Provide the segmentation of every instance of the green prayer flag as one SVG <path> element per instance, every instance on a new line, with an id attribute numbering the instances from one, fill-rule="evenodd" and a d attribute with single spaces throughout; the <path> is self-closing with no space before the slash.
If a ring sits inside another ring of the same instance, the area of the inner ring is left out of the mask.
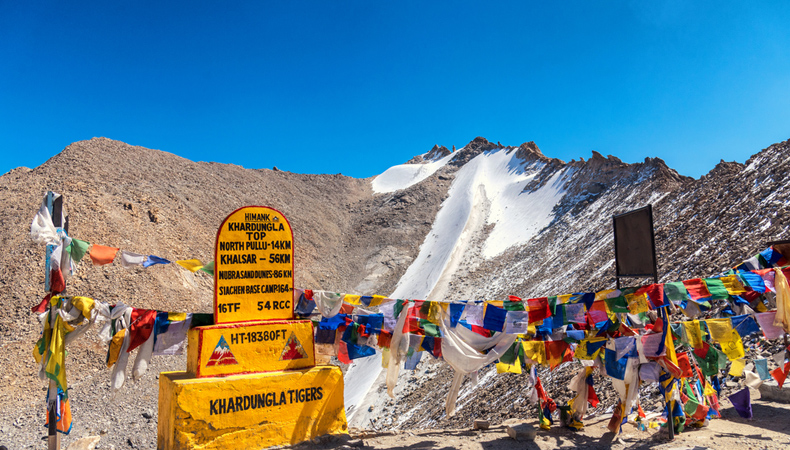
<path id="1" fill-rule="evenodd" d="M 682 282 L 672 282 L 664 284 L 664 294 L 672 301 L 682 301 L 688 299 L 688 292 L 685 286 Z"/>
<path id="2" fill-rule="evenodd" d="M 722 370 L 726 368 L 728 363 L 728 359 L 727 355 L 723 352 L 716 349 L 714 348 L 716 347 L 711 346 L 712 349 L 714 349 L 717 355 L 717 359 L 718 369 Z"/>
<path id="3" fill-rule="evenodd" d="M 724 284 L 720 279 L 716 278 L 705 278 L 703 280 L 706 285 L 708 290 L 711 295 L 710 299 L 725 299 L 729 298 L 729 294 Z"/>
<path id="4" fill-rule="evenodd" d="M 420 326 L 424 331 L 426 336 L 441 337 L 441 333 L 438 326 L 425 319 L 420 319 Z"/>
<path id="5" fill-rule="evenodd" d="M 394 311 L 394 317 L 397 319 L 400 315 L 402 311 L 404 306 L 407 302 L 407 300 L 399 299 L 395 301 L 395 303 L 393 311 Z"/>
<path id="6" fill-rule="evenodd" d="M 71 243 L 66 247 L 66 251 L 70 254 L 72 261 L 79 262 L 86 253 L 91 244 L 89 242 L 74 238 L 73 237 Z"/>
<path id="7" fill-rule="evenodd" d="M 508 311 L 525 311 L 524 302 L 518 301 L 513 301 L 505 300 L 503 303 L 504 309 Z"/>
<path id="8" fill-rule="evenodd" d="M 618 297 L 610 298 L 605 299 L 606 304 L 609 311 L 615 313 L 629 313 L 628 304 L 626 299 L 623 295 Z"/>
<path id="9" fill-rule="evenodd" d="M 214 261 L 212 261 L 200 268 L 199 270 L 213 276 L 214 274 Z"/>
<path id="10" fill-rule="evenodd" d="M 718 351 L 711 345 L 705 358 L 700 357 L 695 352 L 691 352 L 694 356 L 698 364 L 700 369 L 705 376 L 713 376 L 717 374 L 719 370 L 718 363 Z"/>
<path id="11" fill-rule="evenodd" d="M 519 350 L 522 346 L 520 340 L 516 340 L 512 346 L 500 357 L 499 362 L 510 365 L 514 364 L 518 360 L 519 354 Z"/>

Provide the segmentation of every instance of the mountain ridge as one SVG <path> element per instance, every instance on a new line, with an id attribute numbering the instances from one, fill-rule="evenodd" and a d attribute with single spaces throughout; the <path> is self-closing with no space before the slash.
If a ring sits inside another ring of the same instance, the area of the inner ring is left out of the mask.
<path id="1" fill-rule="evenodd" d="M 0 176 L 1 240 L 8 251 L 0 255 L 2 296 L 10 303 L 6 314 L 0 316 L 0 374 L 3 403 L 0 424 L 36 425 L 41 411 L 41 386 L 29 349 L 41 331 L 37 319 L 28 309 L 43 297 L 43 248 L 29 240 L 29 224 L 47 190 L 63 193 L 72 236 L 94 243 L 167 258 L 211 260 L 216 227 L 228 213 L 244 205 L 268 205 L 283 212 L 294 228 L 296 287 L 362 294 L 401 294 L 411 298 L 500 299 L 512 293 L 523 298 L 611 288 L 614 284 L 611 215 L 653 204 L 661 281 L 711 275 L 762 249 L 767 240 L 788 236 L 789 227 L 781 220 L 788 215 L 790 140 L 774 144 L 751 156 L 744 164 L 721 162 L 699 180 L 681 176 L 657 157 L 633 164 L 594 151 L 590 158 L 567 162 L 545 156 L 533 141 L 510 147 L 479 137 L 455 152 L 439 146 L 375 177 L 359 179 L 337 175 L 311 175 L 209 162 L 194 162 L 166 152 L 137 147 L 102 137 L 74 143 L 34 169 L 16 168 Z M 130 270 L 114 265 L 93 267 L 85 259 L 67 285 L 67 294 L 89 296 L 111 303 L 123 301 L 136 307 L 176 311 L 211 312 L 213 300 L 212 279 L 172 265 Z M 120 414 L 105 417 L 91 409 L 110 398 L 105 352 L 92 330 L 69 349 L 69 373 L 72 380 L 75 425 L 88 427 L 87 416 L 127 436 L 136 433 Z M 155 410 L 156 372 L 185 368 L 183 357 L 160 357 L 141 381 L 123 388 L 141 395 L 123 400 L 121 406 L 131 411 Z M 441 381 L 428 375 L 414 386 L 435 390 L 428 402 L 442 392 Z M 480 406 L 475 399 L 459 405 L 459 410 Z M 407 419 L 400 426 L 420 426 L 420 421 Z M 372 413 L 392 414 L 392 404 Z M 445 424 L 438 409 L 430 420 Z M 156 433 L 147 423 L 145 433 Z"/>

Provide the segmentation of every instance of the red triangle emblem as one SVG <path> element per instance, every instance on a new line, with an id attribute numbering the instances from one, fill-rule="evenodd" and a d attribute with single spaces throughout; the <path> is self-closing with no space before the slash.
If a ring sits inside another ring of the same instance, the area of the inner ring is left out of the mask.
<path id="1" fill-rule="evenodd" d="M 237 365 L 238 363 L 230 349 L 229 346 L 222 335 L 206 365 L 207 367 L 214 366 L 233 365 Z"/>
<path id="2" fill-rule="evenodd" d="M 308 358 L 308 356 L 302 345 L 296 337 L 294 332 L 292 331 L 281 354 L 280 360 L 292 360 Z"/>

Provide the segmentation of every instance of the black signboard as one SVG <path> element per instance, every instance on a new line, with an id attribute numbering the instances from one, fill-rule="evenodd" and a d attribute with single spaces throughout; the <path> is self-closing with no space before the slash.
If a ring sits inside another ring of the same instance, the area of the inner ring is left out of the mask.
<path id="1" fill-rule="evenodd" d="M 653 277 L 656 284 L 658 279 L 652 211 L 652 204 L 623 214 L 613 216 L 615 252 L 615 260 L 617 283 L 619 289 L 619 277 Z"/>

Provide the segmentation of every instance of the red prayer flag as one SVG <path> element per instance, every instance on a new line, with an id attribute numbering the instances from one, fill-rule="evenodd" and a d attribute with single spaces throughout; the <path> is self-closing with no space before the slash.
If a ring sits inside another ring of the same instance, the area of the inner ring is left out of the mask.
<path id="1" fill-rule="evenodd" d="M 621 322 L 618 331 L 620 334 L 620 336 L 638 336 L 638 333 Z"/>
<path id="2" fill-rule="evenodd" d="M 337 341 L 338 346 L 337 355 L 339 361 L 344 364 L 351 364 L 352 362 L 348 354 L 347 347 L 345 342 L 341 340 Z"/>
<path id="3" fill-rule="evenodd" d="M 493 335 L 494 331 L 489 330 L 481 326 L 475 325 L 470 325 L 472 331 L 482 336 L 486 337 L 490 337 Z"/>
<path id="4" fill-rule="evenodd" d="M 130 338 L 129 346 L 126 352 L 130 352 L 145 342 L 150 336 L 154 326 L 157 312 L 156 310 L 147 310 L 134 308 L 131 313 Z"/>
<path id="5" fill-rule="evenodd" d="M 710 345 L 708 343 L 704 342 L 703 343 L 703 347 L 699 348 L 692 351 L 699 357 L 704 359 L 706 357 L 709 350 Z"/>
<path id="6" fill-rule="evenodd" d="M 752 290 L 748 290 L 748 291 L 739 295 L 749 302 L 751 302 L 757 299 L 761 295 L 759 292 Z"/>
<path id="7" fill-rule="evenodd" d="M 704 298 L 710 297 L 711 295 L 706 286 L 704 282 L 701 278 L 693 279 L 682 281 L 687 290 L 692 300 L 696 300 Z"/>
<path id="8" fill-rule="evenodd" d="M 442 357 L 442 338 L 437 337 L 433 339 L 434 343 L 434 347 L 432 355 L 437 359 Z"/>
<path id="9" fill-rule="evenodd" d="M 658 308 L 664 305 L 664 284 L 650 284 L 652 285 L 645 286 L 639 289 L 635 293 L 636 295 L 640 295 L 646 293 L 648 297 L 651 308 L 654 309 Z"/>
<path id="10" fill-rule="evenodd" d="M 50 302 L 51 294 L 47 294 L 38 305 L 31 308 L 31 311 L 35 313 L 43 313 L 48 307 Z"/>
<path id="11" fill-rule="evenodd" d="M 587 400 L 593 408 L 597 406 L 599 403 L 599 399 L 592 385 L 588 385 L 587 394 Z"/>
<path id="12" fill-rule="evenodd" d="M 50 275 L 50 290 L 57 294 L 63 292 L 65 289 L 65 281 L 62 273 L 60 269 L 52 269 Z"/>
<path id="13" fill-rule="evenodd" d="M 536 376 L 535 388 L 539 398 L 541 402 L 545 402 L 549 400 L 549 399 L 545 391 L 542 386 L 542 384 L 539 377 Z"/>
<path id="14" fill-rule="evenodd" d="M 668 357 L 664 356 L 659 356 L 661 357 L 656 358 L 657 362 L 674 378 L 681 378 L 683 373 L 682 369 L 672 362 Z"/>
<path id="15" fill-rule="evenodd" d="M 420 328 L 420 320 L 421 319 L 409 316 L 405 322 L 403 329 L 403 333 L 409 333 L 421 335 L 424 335 L 424 331 Z"/>
<path id="16" fill-rule="evenodd" d="M 380 347 L 385 348 L 389 348 L 390 346 L 391 341 L 392 337 L 392 334 L 386 331 L 381 331 L 381 332 L 378 337 L 377 344 Z"/>
<path id="17" fill-rule="evenodd" d="M 562 363 L 568 360 L 567 350 L 569 349 L 569 344 L 564 341 L 560 340 L 558 341 L 545 341 L 544 344 L 547 360 L 550 365 L 550 369 L 552 370 Z"/>
<path id="18" fill-rule="evenodd" d="M 688 353 L 684 352 L 678 352 L 676 355 L 678 361 L 678 365 L 682 372 L 679 378 L 689 378 L 693 377 L 693 373 L 689 359 Z"/>
<path id="19" fill-rule="evenodd" d="M 546 318 L 551 316 L 551 313 L 547 297 L 538 298 L 528 299 L 527 302 L 528 320 L 530 324 L 543 320 Z"/>
<path id="20" fill-rule="evenodd" d="M 780 389 L 781 389 L 790 371 L 790 361 L 785 364 L 784 368 L 778 367 L 770 372 L 772 376 L 777 382 Z"/>

